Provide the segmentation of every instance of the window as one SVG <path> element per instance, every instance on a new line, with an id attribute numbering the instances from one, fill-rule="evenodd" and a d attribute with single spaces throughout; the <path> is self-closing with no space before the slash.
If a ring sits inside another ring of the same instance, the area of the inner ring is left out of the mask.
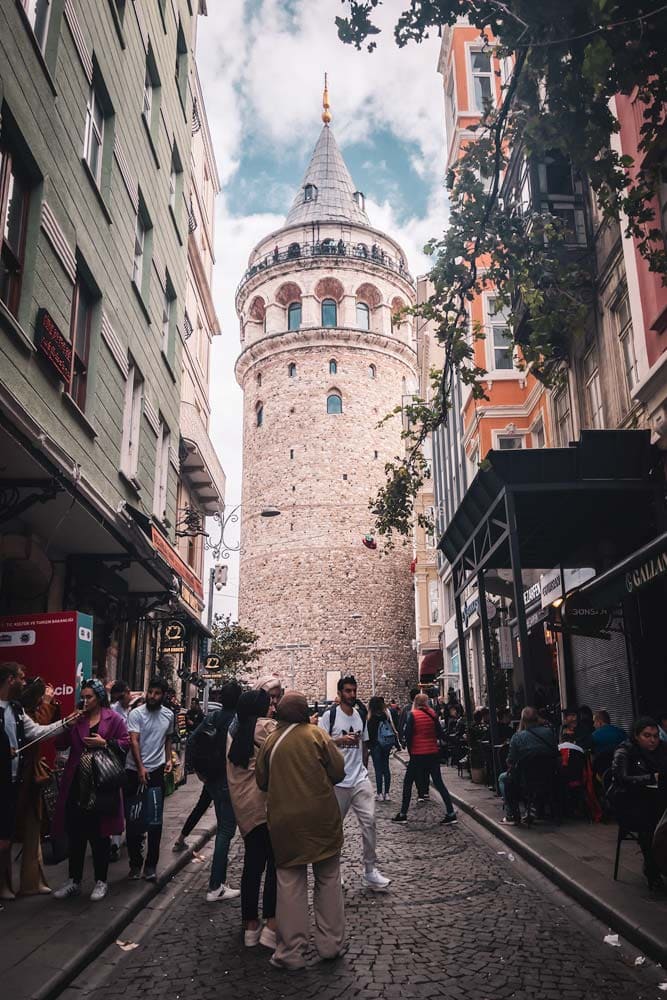
<path id="1" fill-rule="evenodd" d="M 81 411 L 85 411 L 90 341 L 91 320 L 94 304 L 94 298 L 92 292 L 78 272 L 73 296 L 70 327 L 70 338 L 72 346 L 72 363 L 69 394 Z"/>
<path id="2" fill-rule="evenodd" d="M 356 307 L 356 323 L 357 327 L 363 330 L 370 330 L 370 310 L 368 304 L 361 302 L 357 302 Z"/>
<path id="3" fill-rule="evenodd" d="M 429 606 L 429 618 L 430 624 L 438 624 L 440 621 L 440 607 L 438 591 L 438 584 L 436 580 L 429 580 L 428 586 Z"/>
<path id="4" fill-rule="evenodd" d="M 540 449 L 545 447 L 545 438 L 544 423 L 541 417 L 534 426 L 532 432 L 532 444 L 534 448 L 538 448 Z"/>
<path id="5" fill-rule="evenodd" d="M 487 104 L 493 101 L 493 73 L 490 53 L 478 50 L 471 50 L 469 54 L 472 83 L 472 93 L 474 104 L 473 110 L 483 112 Z"/>
<path id="6" fill-rule="evenodd" d="M 297 367 L 295 363 L 290 363 L 288 366 L 288 375 L 291 379 L 292 378 L 296 377 L 297 369 Z"/>
<path id="7" fill-rule="evenodd" d="M 368 374 L 371 379 L 375 379 L 376 378 L 377 370 L 375 365 L 371 363 L 368 367 Z"/>
<path id="8" fill-rule="evenodd" d="M 127 478 L 134 479 L 137 473 L 139 458 L 139 443 L 144 390 L 144 383 L 140 372 L 131 357 L 126 384 L 120 466 L 121 470 Z"/>
<path id="9" fill-rule="evenodd" d="M 175 143 L 172 147 L 169 181 L 169 205 L 174 219 L 177 224 L 180 222 L 183 190 L 183 168 L 179 153 Z"/>
<path id="10" fill-rule="evenodd" d="M 297 330 L 301 327 L 302 313 L 302 306 L 300 302 L 293 302 L 288 307 L 288 330 Z"/>
<path id="11" fill-rule="evenodd" d="M 330 393 L 327 398 L 327 414 L 342 414 L 342 398 L 340 394 L 336 393 Z"/>
<path id="12" fill-rule="evenodd" d="M 135 228 L 132 280 L 144 303 L 148 303 L 149 299 L 150 269 L 152 245 L 152 226 L 143 197 L 140 192 Z"/>
<path id="13" fill-rule="evenodd" d="M 569 392 L 567 386 L 554 397 L 554 411 L 558 442 L 559 447 L 568 447 L 573 435 L 571 426 L 570 411 Z"/>
<path id="14" fill-rule="evenodd" d="M 594 429 L 600 429 L 604 427 L 604 419 L 598 361 L 596 348 L 592 347 L 583 358 L 583 367 L 586 395 L 591 425 Z"/>
<path id="15" fill-rule="evenodd" d="M 317 198 L 318 190 L 316 186 L 312 184 L 306 184 L 304 187 L 304 202 L 308 202 L 315 201 Z"/>
<path id="16" fill-rule="evenodd" d="M 162 521 L 166 515 L 169 462 L 170 432 L 162 414 L 160 412 L 158 436 L 156 446 L 156 456 L 153 503 L 153 514 Z"/>
<path id="17" fill-rule="evenodd" d="M 168 358 L 172 357 L 175 338 L 175 317 L 176 312 L 175 303 L 176 297 L 174 289 L 168 274 L 165 277 L 165 285 L 162 295 L 162 316 L 161 339 L 161 347 L 162 351 Z"/>
<path id="18" fill-rule="evenodd" d="M 292 448 L 290 448 L 290 460 L 293 460 L 294 458 L 294 449 Z"/>
<path id="19" fill-rule="evenodd" d="M 150 128 L 153 98 L 153 85 L 148 66 L 146 66 L 143 99 L 143 108 L 142 112 L 145 122 Z"/>
<path id="20" fill-rule="evenodd" d="M 498 435 L 498 450 L 519 450 L 523 448 L 523 436 L 519 435 Z"/>
<path id="21" fill-rule="evenodd" d="M 638 369 L 634 343 L 633 329 L 627 289 L 616 301 L 612 306 L 612 313 L 620 345 L 627 388 L 630 395 L 638 381 Z"/>
<path id="22" fill-rule="evenodd" d="M 337 374 L 337 363 L 335 359 L 331 359 L 329 362 L 329 374 L 333 375 Z"/>
<path id="23" fill-rule="evenodd" d="M 104 115 L 101 100 L 93 84 L 90 89 L 86 115 L 86 123 L 84 145 L 84 158 L 98 187 L 101 187 L 103 153 L 104 135 Z"/>
<path id="24" fill-rule="evenodd" d="M 27 18 L 32 28 L 35 38 L 40 49 L 44 51 L 46 43 L 51 7 L 51 0 L 20 0 Z"/>
<path id="25" fill-rule="evenodd" d="M 353 195 L 354 200 L 358 206 L 362 211 L 365 211 L 365 196 L 363 192 L 359 191 L 355 191 Z"/>
<path id="26" fill-rule="evenodd" d="M 177 36 L 177 41 L 175 65 L 175 79 L 180 100 L 183 107 L 185 108 L 187 88 L 188 70 L 187 45 L 181 21 L 179 17 Z"/>
<path id="27" fill-rule="evenodd" d="M 261 386 L 262 382 L 262 377 L 261 373 L 258 372 L 256 376 L 256 383 L 258 387 Z"/>
<path id="28" fill-rule="evenodd" d="M 332 299 L 326 299 L 322 301 L 321 311 L 322 327 L 331 328 L 337 326 L 337 303 Z"/>
<path id="29" fill-rule="evenodd" d="M 16 316 L 18 312 L 24 263 L 29 200 L 29 182 L 14 157 L 3 144 L 0 148 L 0 232 L 2 240 L 0 252 L 0 298 L 10 312 Z"/>
<path id="30" fill-rule="evenodd" d="M 256 426 L 260 428 L 263 424 L 263 405 L 260 401 L 256 406 Z"/>
<path id="31" fill-rule="evenodd" d="M 446 136 L 447 142 L 451 145 L 456 125 L 457 117 L 456 97 L 454 67 L 452 63 L 447 74 L 445 85 L 445 120 Z"/>
<path id="32" fill-rule="evenodd" d="M 492 354 L 490 359 L 493 370 L 512 370 L 514 366 L 512 338 L 507 322 L 505 310 L 497 303 L 497 299 L 490 295 L 487 299 L 487 313 L 490 332 L 490 343 Z"/>
<path id="33" fill-rule="evenodd" d="M 157 157 L 155 146 L 158 134 L 160 118 L 160 110 L 161 88 L 157 65 L 152 49 L 149 45 L 146 57 L 142 113 L 142 117 L 152 145 L 154 156 Z"/>

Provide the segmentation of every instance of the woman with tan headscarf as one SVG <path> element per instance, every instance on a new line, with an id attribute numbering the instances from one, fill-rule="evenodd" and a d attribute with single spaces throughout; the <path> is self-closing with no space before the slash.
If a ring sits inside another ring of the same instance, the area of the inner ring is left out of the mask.
<path id="1" fill-rule="evenodd" d="M 292 970 L 304 968 L 308 936 L 307 866 L 312 864 L 315 881 L 313 901 L 315 924 L 314 941 L 321 959 L 333 959 L 343 951 L 345 930 L 342 889 L 340 879 L 340 853 L 343 841 L 341 813 L 332 787 L 344 778 L 345 768 L 342 754 L 323 730 L 309 724 L 309 710 L 305 697 L 297 692 L 287 692 L 278 703 L 276 717 L 278 724 L 258 752 L 255 773 L 258 786 L 267 793 L 267 815 L 277 874 L 277 946 L 271 960 L 271 965 Z"/>

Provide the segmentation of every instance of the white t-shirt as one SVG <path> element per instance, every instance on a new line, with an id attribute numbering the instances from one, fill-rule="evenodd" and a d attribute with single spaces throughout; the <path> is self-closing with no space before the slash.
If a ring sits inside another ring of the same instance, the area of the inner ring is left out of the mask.
<path id="1" fill-rule="evenodd" d="M 111 709 L 122 717 L 127 724 L 129 716 L 131 709 L 129 708 L 125 709 L 120 701 L 111 704 Z"/>
<path id="2" fill-rule="evenodd" d="M 347 715 L 339 705 L 325 712 L 319 719 L 319 727 L 334 739 L 351 732 L 360 733 L 359 744 L 355 747 L 338 747 L 344 757 L 345 765 L 345 778 L 335 786 L 342 788 L 350 788 L 367 779 L 368 773 L 363 761 L 363 743 L 368 741 L 368 731 L 355 707 L 351 715 Z M 333 730 L 330 730 L 330 714 L 332 710 L 336 712 Z"/>
<path id="3" fill-rule="evenodd" d="M 165 763 L 165 745 L 167 737 L 172 736 L 174 732 L 174 715 L 171 710 L 163 706 L 156 710 L 150 710 L 144 705 L 130 711 L 128 722 L 128 732 L 139 734 L 141 759 L 144 766 L 149 773 Z M 127 756 L 126 766 L 132 770 L 138 770 L 131 750 Z"/>

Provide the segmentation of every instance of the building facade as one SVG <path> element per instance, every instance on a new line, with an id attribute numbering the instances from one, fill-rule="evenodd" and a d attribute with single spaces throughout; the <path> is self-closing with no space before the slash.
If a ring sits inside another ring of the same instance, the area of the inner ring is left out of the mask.
<path id="1" fill-rule="evenodd" d="M 379 424 L 414 383 L 416 357 L 411 323 L 401 312 L 414 302 L 414 287 L 401 249 L 393 239 L 373 228 L 366 213 L 363 193 L 356 191 L 333 136 L 325 94 L 324 126 L 284 227 L 266 237 L 254 249 L 237 293 L 242 349 L 235 372 L 244 394 L 243 503 L 240 574 L 240 621 L 258 632 L 261 646 L 269 649 L 262 659 L 262 669 L 272 668 L 312 698 L 332 697 L 340 673 L 355 672 L 363 699 L 374 690 L 402 695 L 416 677 L 410 548 L 400 546 L 388 554 L 367 535 L 371 521 L 368 503 L 384 480 L 384 464 L 402 452 L 400 417 Z M 281 513 L 269 520 L 260 516 L 269 504 Z"/>
<path id="2" fill-rule="evenodd" d="M 93 668 L 100 677 L 124 676 L 137 688 L 170 648 L 174 672 L 197 656 L 200 617 L 189 592 L 200 588 L 176 550 L 182 374 L 186 336 L 195 26 L 206 5 L 179 0 L 166 4 L 107 3 L 93 6 L 64 0 L 4 4 L 0 13 L 0 219 L 3 236 L 0 287 L 0 438 L 2 494 L 0 612 L 5 618 L 73 608 L 92 615 Z"/>

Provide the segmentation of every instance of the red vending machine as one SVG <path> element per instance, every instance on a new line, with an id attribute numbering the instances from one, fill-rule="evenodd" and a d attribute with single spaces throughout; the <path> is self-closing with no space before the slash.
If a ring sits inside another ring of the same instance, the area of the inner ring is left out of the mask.
<path id="1" fill-rule="evenodd" d="M 93 616 L 74 611 L 62 611 L 27 615 L 0 617 L 0 662 L 17 662 L 23 666 L 27 677 L 40 677 L 54 687 L 56 700 L 61 704 L 63 718 L 74 710 L 79 700 L 81 680 L 92 675 Z"/>

